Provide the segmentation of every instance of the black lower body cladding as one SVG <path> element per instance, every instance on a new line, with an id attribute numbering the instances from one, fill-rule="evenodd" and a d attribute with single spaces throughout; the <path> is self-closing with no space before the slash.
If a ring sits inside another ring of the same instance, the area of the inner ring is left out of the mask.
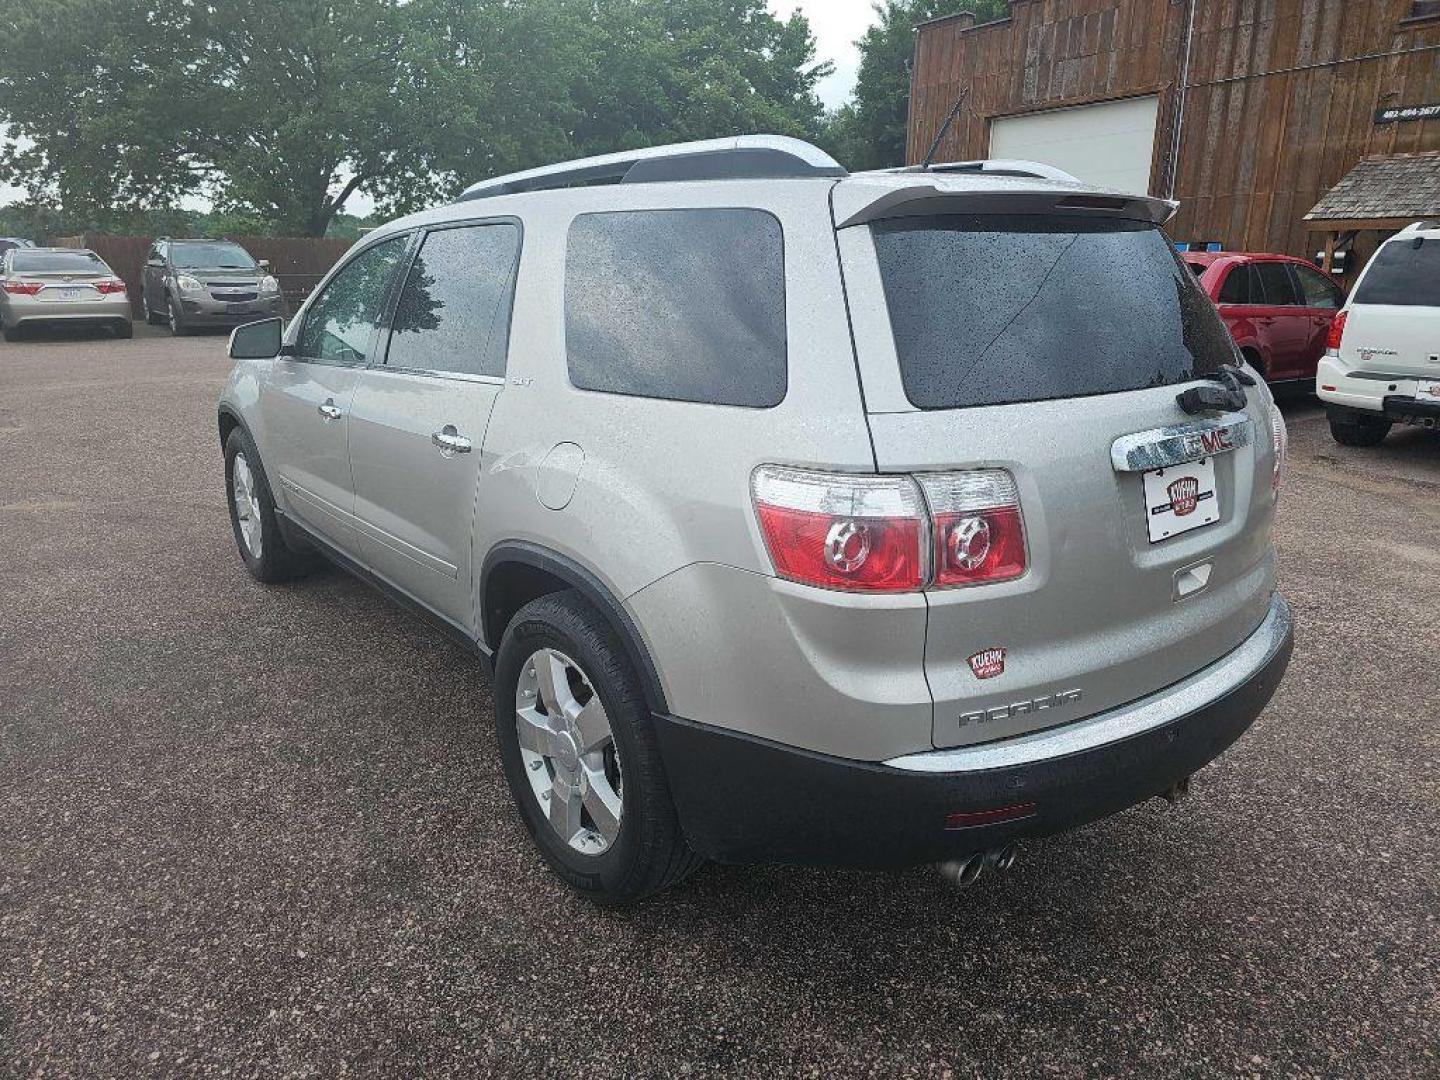
<path id="1" fill-rule="evenodd" d="M 915 772 L 880 764 L 835 758 L 672 717 L 656 717 L 656 730 L 682 825 L 691 846 L 706 858 L 733 863 L 769 862 L 883 868 L 947 860 L 1019 839 L 1053 834 L 1101 818 L 1166 792 L 1214 759 L 1244 733 L 1270 700 L 1289 662 L 1294 640 L 1287 613 L 1286 631 L 1247 681 L 1179 718 L 1136 735 L 1074 753 L 1008 767 L 958 773 Z"/>

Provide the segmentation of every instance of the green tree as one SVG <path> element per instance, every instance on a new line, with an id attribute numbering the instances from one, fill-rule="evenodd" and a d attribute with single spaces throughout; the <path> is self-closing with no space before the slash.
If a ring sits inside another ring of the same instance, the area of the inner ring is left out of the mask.
<path id="1" fill-rule="evenodd" d="M 184 196 L 206 195 L 227 219 L 269 223 L 269 231 L 321 236 L 351 193 L 363 189 L 387 215 L 431 204 L 463 182 L 572 155 L 747 131 L 816 135 L 824 114 L 813 87 L 830 69 L 814 62 L 814 41 L 802 16 L 778 20 L 758 0 L 210 0 L 0 0 L 0 119 L 13 143 L 0 159 L 0 178 L 28 187 L 34 199 L 104 226 L 175 205 Z"/>
<path id="2" fill-rule="evenodd" d="M 904 165 L 915 26 L 927 20 L 970 10 L 981 23 L 1007 16 L 1009 8 L 1008 0 L 883 0 L 874 4 L 875 22 L 856 43 L 861 55 L 853 98 L 830 118 L 825 144 L 840 161 L 855 170 Z"/>

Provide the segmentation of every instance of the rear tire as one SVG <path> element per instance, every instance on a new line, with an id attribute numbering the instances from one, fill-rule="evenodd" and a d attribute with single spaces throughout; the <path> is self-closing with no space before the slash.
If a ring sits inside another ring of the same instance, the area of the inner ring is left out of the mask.
<path id="1" fill-rule="evenodd" d="M 543 596 L 522 607 L 506 629 L 497 655 L 493 691 L 502 768 L 525 826 L 552 870 L 578 892 L 602 906 L 630 905 L 687 877 L 704 861 L 690 849 L 678 822 L 643 689 L 618 636 L 608 620 L 575 590 Z M 563 672 L 564 697 L 558 710 L 546 702 L 557 694 L 541 682 L 547 662 Z M 590 810 L 597 794 L 618 796 L 619 813 L 608 823 Z M 581 704 L 600 706 L 598 723 L 608 725 L 603 739 L 593 738 L 596 721 L 579 720 L 568 730 L 565 718 L 591 715 Z M 583 791 L 572 818 L 552 812 L 566 791 Z M 537 725 L 573 731 L 574 739 L 536 743 Z M 522 754 L 521 725 L 526 725 L 528 744 Z M 577 786 L 566 782 L 571 776 L 582 780 Z M 562 744 L 558 753 L 542 748 Z"/>
<path id="2" fill-rule="evenodd" d="M 313 567 L 313 560 L 308 552 L 296 551 L 287 544 L 276 519 L 274 501 L 257 451 L 244 428 L 236 427 L 227 438 L 224 451 L 226 498 L 237 548 L 246 568 L 256 580 L 269 584 L 301 577 Z"/>
<path id="3" fill-rule="evenodd" d="M 20 327 L 5 327 L 3 331 L 3 337 L 8 342 L 16 342 L 22 339 L 23 333 Z"/>
<path id="4" fill-rule="evenodd" d="M 1330 429 L 1333 438 L 1338 444 L 1354 447 L 1374 447 L 1383 442 L 1393 426 L 1392 421 L 1379 417 L 1372 418 L 1350 410 L 1340 410 L 1332 407 L 1327 410 Z"/>

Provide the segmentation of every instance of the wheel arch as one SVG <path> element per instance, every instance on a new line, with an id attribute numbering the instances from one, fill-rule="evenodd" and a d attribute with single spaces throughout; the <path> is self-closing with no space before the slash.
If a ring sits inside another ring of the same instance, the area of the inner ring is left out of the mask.
<path id="1" fill-rule="evenodd" d="M 634 619 L 594 572 L 567 556 L 531 541 L 504 541 L 492 547 L 482 563 L 478 601 L 482 644 L 497 651 L 504 631 L 515 614 L 523 605 L 541 596 L 567 589 L 577 590 L 607 619 L 639 675 L 648 706 L 653 712 L 666 713 L 668 709 L 658 671 Z"/>

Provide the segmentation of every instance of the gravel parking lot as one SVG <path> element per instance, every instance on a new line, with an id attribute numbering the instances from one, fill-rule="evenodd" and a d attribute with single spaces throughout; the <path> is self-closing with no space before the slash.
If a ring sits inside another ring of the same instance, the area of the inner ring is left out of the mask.
<path id="1" fill-rule="evenodd" d="M 511 809 L 497 765 L 485 674 L 443 637 L 340 572 L 268 590 L 244 574 L 227 523 L 213 405 L 227 366 L 224 336 L 172 339 L 139 325 L 133 342 L 68 336 L 0 346 L 0 1073 L 62 1075 L 569 1074 L 1299 1075 L 1440 1076 L 1440 437 L 1406 429 L 1372 452 L 1335 446 L 1314 403 L 1289 404 L 1293 450 L 1279 529 L 1284 588 L 1300 622 L 1294 661 L 1278 696 L 1247 737 L 1199 777 L 1182 810 L 1151 803 L 1067 836 L 1028 845 L 1012 873 L 958 893 L 924 867 L 901 875 L 714 866 L 632 913 L 606 914 L 571 896 L 540 864 Z"/>

